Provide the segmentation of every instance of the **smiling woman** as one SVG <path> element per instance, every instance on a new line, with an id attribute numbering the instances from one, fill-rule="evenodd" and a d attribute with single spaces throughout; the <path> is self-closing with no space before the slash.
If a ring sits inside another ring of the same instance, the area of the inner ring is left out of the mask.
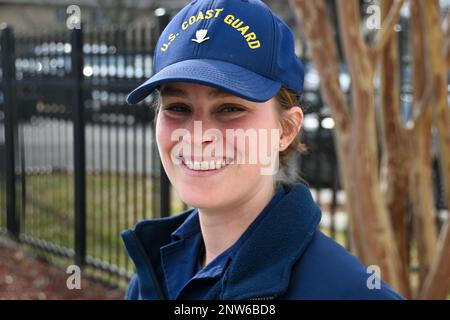
<path id="1" fill-rule="evenodd" d="M 216 216 L 222 211 L 229 211 L 237 203 L 243 203 L 242 210 L 249 213 L 246 218 L 239 213 L 223 212 L 222 217 L 230 218 L 235 214 L 239 214 L 238 224 L 230 233 L 236 232 L 234 239 L 230 237 L 222 247 L 234 242 L 272 197 L 276 188 L 274 174 L 268 175 L 261 174 L 264 165 L 277 169 L 274 163 L 264 163 L 268 159 L 277 162 L 279 151 L 285 149 L 296 137 L 303 117 L 301 109 L 297 106 L 293 106 L 289 109 L 280 111 L 275 98 L 259 103 L 239 98 L 212 87 L 194 83 L 175 82 L 162 87 L 159 111 L 156 120 L 156 136 L 162 162 L 170 180 L 184 202 L 200 209 L 203 214 Z M 283 128 L 280 122 L 281 117 L 293 119 L 296 127 L 289 130 Z M 206 248 L 206 263 L 210 262 L 222 248 L 211 248 L 212 253 Z M 229 190 L 240 190 L 240 193 L 230 193 Z"/>
<path id="2" fill-rule="evenodd" d="M 251 48 L 247 38 L 217 19 L 204 20 L 184 30 L 185 34 L 170 44 L 170 51 L 163 47 L 155 52 L 155 75 L 129 94 L 128 103 L 137 103 L 157 89 L 159 93 L 156 106 L 156 140 L 162 164 L 174 188 L 182 200 L 193 208 L 173 217 L 139 222 L 133 230 L 123 231 L 122 236 L 129 254 L 138 271 L 129 286 L 126 299 L 395 299 L 402 298 L 380 280 L 376 291 L 367 283 L 371 276 L 359 261 L 318 229 L 321 213 L 306 185 L 279 179 L 293 152 L 305 150 L 298 137 L 304 115 L 298 103 L 298 96 L 303 90 L 303 66 L 295 54 L 292 31 L 259 0 L 193 1 L 179 12 L 162 33 L 160 41 L 172 36 L 187 17 L 198 17 L 200 12 L 221 9 L 222 16 L 239 17 L 230 22 L 235 27 L 250 30 L 260 44 Z"/>
<path id="3" fill-rule="evenodd" d="M 292 116 L 292 112 L 300 111 L 292 108 L 299 108 L 299 95 L 292 90 L 282 87 L 274 97 L 275 113 L 282 130 L 287 133 L 297 135 L 303 116 L 299 115 L 301 119 L 296 119 Z M 161 107 L 168 113 L 174 116 L 181 115 L 191 112 L 191 107 L 179 103 L 163 104 L 162 97 L 164 97 L 166 101 L 171 98 L 188 98 L 188 90 L 184 90 L 175 84 L 162 85 L 155 101 L 156 119 L 158 118 Z M 289 170 L 292 176 L 286 176 L 283 171 L 288 167 L 289 160 L 295 152 L 304 153 L 307 149 L 305 145 L 300 142 L 300 139 L 295 138 L 286 147 L 279 150 L 279 161 L 281 165 L 280 171 L 276 175 L 276 182 L 292 183 L 302 179 L 298 176 L 293 174 L 295 170 Z M 223 105 L 221 111 L 223 117 L 226 116 L 230 119 L 242 116 L 246 109 L 244 105 L 251 103 L 222 90 L 211 87 L 209 87 L 209 93 L 208 98 L 227 98 L 230 100 Z M 215 150 L 220 149 L 224 153 L 222 146 L 217 144 Z M 250 151 L 256 154 L 258 150 L 250 147 Z M 185 86 L 192 86 L 187 82 Z M 224 137 L 219 132 L 218 136 Z M 202 165 L 198 167 L 202 170 Z M 280 145 L 284 145 L 281 141 Z M 256 128 L 253 125 L 252 129 Z"/>

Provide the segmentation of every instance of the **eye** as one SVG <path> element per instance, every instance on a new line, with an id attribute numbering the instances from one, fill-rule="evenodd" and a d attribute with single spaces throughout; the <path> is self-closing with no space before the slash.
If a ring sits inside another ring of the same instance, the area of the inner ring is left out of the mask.
<path id="1" fill-rule="evenodd" d="M 171 112 L 176 113 L 187 113 L 191 111 L 189 107 L 183 104 L 169 104 L 171 105 L 164 106 L 163 105 L 162 110 Z"/>
<path id="2" fill-rule="evenodd" d="M 237 113 L 245 111 L 245 108 L 242 107 L 238 105 L 227 105 L 219 109 L 219 112 L 226 113 Z"/>

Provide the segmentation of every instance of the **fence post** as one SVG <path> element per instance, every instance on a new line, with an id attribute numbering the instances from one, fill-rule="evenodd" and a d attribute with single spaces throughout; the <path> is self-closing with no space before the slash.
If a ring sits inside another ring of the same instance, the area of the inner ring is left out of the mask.
<path id="1" fill-rule="evenodd" d="M 160 163 L 160 204 L 161 202 L 160 208 L 161 212 L 160 213 L 160 217 L 165 217 L 169 216 L 171 212 L 169 211 L 171 210 L 170 205 L 170 182 L 164 169 L 161 162 Z"/>
<path id="2" fill-rule="evenodd" d="M 7 230 L 11 236 L 18 239 L 20 231 L 19 216 L 16 206 L 16 158 L 18 154 L 17 133 L 17 113 L 15 97 L 15 64 L 14 41 L 13 29 L 6 24 L 0 24 L 1 65 L 2 73 L 2 86 L 4 98 L 5 130 L 5 166 L 6 196 Z"/>
<path id="3" fill-rule="evenodd" d="M 83 92 L 83 40 L 82 29 L 73 29 L 71 32 L 71 55 L 73 90 L 72 110 L 73 122 L 74 146 L 74 185 L 75 219 L 75 264 L 81 267 L 85 264 L 86 250 L 86 170 L 85 163 L 85 126 L 84 109 Z"/>
<path id="4" fill-rule="evenodd" d="M 170 216 L 171 212 L 171 208 L 170 201 L 171 197 L 170 192 L 170 182 L 165 171 L 163 166 L 160 161 L 160 217 Z M 159 34 L 163 33 L 162 32 L 169 22 L 170 18 L 168 14 L 165 13 L 165 10 L 158 9 L 154 11 L 158 22 Z M 154 50 L 157 50 L 156 46 Z"/>

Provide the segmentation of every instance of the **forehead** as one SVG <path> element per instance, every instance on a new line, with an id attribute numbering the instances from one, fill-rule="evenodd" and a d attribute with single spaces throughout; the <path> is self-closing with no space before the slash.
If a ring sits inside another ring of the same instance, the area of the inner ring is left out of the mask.
<path id="1" fill-rule="evenodd" d="M 159 89 L 161 97 L 179 97 L 188 98 L 190 94 L 195 93 L 197 94 L 201 92 L 207 95 L 211 98 L 215 98 L 232 97 L 241 99 L 241 98 L 217 88 L 212 87 L 200 84 L 193 83 L 189 83 L 175 82 L 176 83 L 163 84 Z"/>

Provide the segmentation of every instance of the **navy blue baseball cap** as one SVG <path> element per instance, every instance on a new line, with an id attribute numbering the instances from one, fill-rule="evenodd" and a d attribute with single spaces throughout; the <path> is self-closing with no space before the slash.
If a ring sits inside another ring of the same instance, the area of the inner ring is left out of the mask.
<path id="1" fill-rule="evenodd" d="M 291 29 L 269 9 L 261 0 L 194 0 L 184 7 L 170 22 L 162 33 L 155 48 L 153 64 L 154 75 L 130 93 L 127 98 L 128 104 L 134 104 L 144 99 L 162 84 L 173 82 L 193 82 L 214 87 L 251 101 L 262 102 L 269 100 L 279 91 L 282 86 L 299 93 L 303 90 L 304 70 L 302 63 L 295 54 L 294 38 Z"/>

